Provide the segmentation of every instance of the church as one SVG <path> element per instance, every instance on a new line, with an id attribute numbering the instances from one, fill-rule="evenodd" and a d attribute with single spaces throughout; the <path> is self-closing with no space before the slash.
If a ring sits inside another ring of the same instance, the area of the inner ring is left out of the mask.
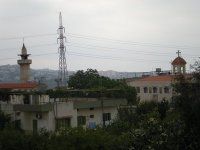
<path id="1" fill-rule="evenodd" d="M 172 64 L 172 68 L 171 72 L 162 74 L 159 73 L 155 75 L 149 76 L 145 76 L 140 78 L 132 79 L 127 80 L 127 84 L 136 88 L 138 100 L 141 102 L 142 101 L 161 101 L 165 99 L 166 100 L 170 101 L 175 93 L 173 90 L 172 85 L 174 81 L 176 75 L 183 74 L 183 75 L 187 75 L 186 70 L 186 62 L 180 55 L 180 51 L 177 52 L 178 56 L 172 61 L 171 66 Z"/>

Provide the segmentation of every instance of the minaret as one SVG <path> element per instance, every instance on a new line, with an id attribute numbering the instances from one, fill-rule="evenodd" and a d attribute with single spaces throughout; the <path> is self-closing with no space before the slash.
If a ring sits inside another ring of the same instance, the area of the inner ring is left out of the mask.
<path id="1" fill-rule="evenodd" d="M 26 82 L 30 80 L 30 64 L 33 62 L 31 61 L 33 60 L 29 59 L 28 58 L 30 54 L 27 54 L 27 51 L 25 46 L 23 42 L 23 48 L 22 46 L 21 54 L 17 55 L 22 57 L 21 58 L 21 59 L 17 61 L 20 66 L 20 82 Z"/>

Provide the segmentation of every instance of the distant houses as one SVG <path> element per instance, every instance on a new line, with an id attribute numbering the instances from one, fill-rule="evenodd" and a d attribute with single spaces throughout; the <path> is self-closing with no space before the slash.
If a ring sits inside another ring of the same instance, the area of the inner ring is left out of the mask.
<path id="1" fill-rule="evenodd" d="M 27 51 L 23 43 L 21 58 L 18 62 L 20 66 L 20 83 L 0 83 L 0 110 L 9 115 L 16 126 L 26 131 L 37 131 L 44 128 L 50 131 L 54 131 L 61 128 L 81 126 L 87 128 L 94 128 L 98 126 L 102 126 L 107 125 L 113 121 L 117 116 L 118 107 L 123 107 L 128 105 L 126 98 L 122 96 L 121 97 L 96 95 L 89 96 L 87 91 L 82 91 L 64 90 L 64 95 L 60 96 L 58 92 L 53 95 L 55 90 L 49 93 L 44 90 L 45 86 L 40 83 L 30 81 L 30 64 L 33 62 L 28 57 Z M 178 56 L 172 63 L 172 73 L 163 73 L 159 71 L 157 75 L 149 75 L 137 78 L 129 79 L 126 80 L 128 85 L 135 87 L 137 93 L 137 97 L 140 102 L 145 101 L 160 101 L 164 99 L 170 101 L 174 93 L 172 86 L 174 78 L 177 74 L 186 74 L 185 68 L 186 62 L 183 58 L 179 56 L 180 52 L 178 52 Z M 89 91 L 96 93 L 99 91 Z M 78 92 L 83 94 L 75 94 Z M 118 93 L 118 90 L 113 92 Z"/>

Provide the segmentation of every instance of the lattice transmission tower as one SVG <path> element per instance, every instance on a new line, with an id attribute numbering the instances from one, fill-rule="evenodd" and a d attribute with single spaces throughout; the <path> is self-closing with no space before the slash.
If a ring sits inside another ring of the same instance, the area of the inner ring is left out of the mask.
<path id="1" fill-rule="evenodd" d="M 66 45 L 65 47 L 66 37 L 64 36 L 65 30 L 65 29 L 62 24 L 62 16 L 60 11 L 59 18 L 59 27 L 57 31 L 58 31 L 58 35 L 59 35 L 57 39 L 57 43 L 59 43 L 59 49 L 58 47 L 59 57 L 59 65 L 58 76 L 57 83 L 58 81 L 58 86 L 67 86 L 67 67 L 65 54 L 66 52 Z"/>

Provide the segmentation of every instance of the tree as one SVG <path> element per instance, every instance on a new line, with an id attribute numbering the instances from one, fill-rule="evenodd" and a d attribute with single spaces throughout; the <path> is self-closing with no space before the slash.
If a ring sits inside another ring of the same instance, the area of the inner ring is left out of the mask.
<path id="1" fill-rule="evenodd" d="M 10 124 L 10 117 L 2 112 L 1 110 L 0 113 L 0 129 L 6 128 L 5 127 L 9 122 Z"/>
<path id="2" fill-rule="evenodd" d="M 200 64 L 198 60 L 193 66 L 192 64 L 194 70 L 193 74 L 191 76 L 187 76 L 181 75 L 176 78 L 176 82 L 174 86 L 174 88 L 177 94 L 178 95 L 174 97 L 175 108 L 180 114 L 182 120 L 184 121 L 185 125 L 185 135 L 184 141 L 185 139 L 185 144 L 189 145 L 191 148 L 196 149 L 200 147 L 200 114 L 200 68 Z"/>
<path id="3" fill-rule="evenodd" d="M 167 110 L 169 109 L 169 105 L 168 100 L 167 102 L 164 98 L 162 101 L 158 103 L 158 110 L 160 117 L 161 121 L 162 120 L 166 117 Z"/>

